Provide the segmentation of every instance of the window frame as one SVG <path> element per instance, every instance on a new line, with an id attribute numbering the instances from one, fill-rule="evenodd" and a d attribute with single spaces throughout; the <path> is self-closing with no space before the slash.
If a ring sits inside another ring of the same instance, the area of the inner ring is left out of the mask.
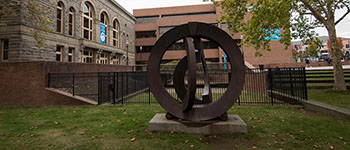
<path id="1" fill-rule="evenodd" d="M 3 40 L 0 40 L 1 44 L 0 46 L 1 54 L 1 61 L 3 62 L 7 62 L 9 59 L 9 40 L 5 39 L 1 39 Z M 7 59 L 4 59 L 5 49 L 5 41 L 6 41 L 8 46 L 7 47 L 6 52 L 7 50 Z"/>
<path id="2" fill-rule="evenodd" d="M 75 35 L 74 31 L 75 33 L 74 27 L 75 29 L 75 11 L 73 7 L 72 6 L 69 10 L 69 15 L 68 26 L 69 30 L 68 28 L 68 33 L 70 36 L 74 36 Z"/>
<path id="3" fill-rule="evenodd" d="M 99 55 L 99 62 L 98 60 L 99 64 L 108 64 L 108 54 L 106 53 L 102 53 L 100 54 Z"/>
<path id="4" fill-rule="evenodd" d="M 83 50 L 81 56 L 81 62 L 84 63 L 88 63 L 92 64 L 93 62 L 93 52 L 90 50 Z M 87 54 L 89 55 L 85 55 L 85 52 L 89 53 Z M 90 62 L 86 60 L 90 60 L 91 58 L 91 62 Z"/>
<path id="5" fill-rule="evenodd" d="M 69 47 L 68 50 L 68 62 L 74 62 L 75 59 L 74 58 L 75 54 L 74 56 L 75 52 L 75 48 L 71 47 Z M 71 56 L 71 61 L 70 59 Z"/>
<path id="6" fill-rule="evenodd" d="M 118 47 L 116 48 L 120 48 L 120 24 L 118 20 L 116 19 L 114 19 L 113 24 L 113 37 L 112 35 L 113 42 L 113 46 Z M 114 36 L 115 34 L 115 38 Z"/>
<path id="7" fill-rule="evenodd" d="M 62 2 L 60 0 L 57 5 L 57 9 L 55 10 L 57 10 L 56 19 L 57 26 L 56 27 L 56 32 L 61 33 L 63 33 L 64 15 L 64 6 Z M 60 15 L 61 15 L 59 19 L 58 14 L 59 10 L 61 12 Z M 60 21 L 60 28 L 58 28 L 58 25 Z"/>
<path id="8" fill-rule="evenodd" d="M 93 27 L 94 21 L 93 23 L 94 19 L 93 14 L 94 14 L 92 5 L 88 2 L 84 2 L 83 6 L 84 5 L 86 5 L 88 9 L 88 15 L 85 14 L 83 9 L 82 18 L 82 22 L 81 26 L 82 30 L 82 38 L 85 39 L 90 40 L 94 40 L 93 31 Z M 84 25 L 84 21 L 85 17 L 88 21 L 88 27 L 85 27 Z M 85 30 L 88 31 L 88 38 L 85 38 L 84 33 Z"/>
<path id="9" fill-rule="evenodd" d="M 56 58 L 55 60 L 56 62 L 63 62 L 63 56 L 64 46 L 60 45 L 58 45 L 56 46 L 56 50 L 55 54 Z M 58 61 L 57 58 L 58 55 L 60 55 L 60 60 Z M 57 51 L 59 48 L 60 50 L 61 51 Z"/>

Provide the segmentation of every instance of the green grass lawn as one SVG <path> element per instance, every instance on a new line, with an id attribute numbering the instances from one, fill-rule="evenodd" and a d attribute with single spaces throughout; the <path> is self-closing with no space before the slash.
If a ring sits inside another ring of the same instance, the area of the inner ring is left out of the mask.
<path id="1" fill-rule="evenodd" d="M 93 106 L 71 107 L 37 107 L 33 108 L 11 107 L 0 107 L 0 149 L 8 150 L 15 149 L 94 149 L 165 149 L 240 149 L 244 150 L 249 149 L 283 149 L 287 150 L 292 149 L 331 149 L 332 146 L 336 149 L 350 149 L 350 122 L 345 120 L 320 114 L 311 113 L 295 107 L 235 107 L 228 112 L 231 114 L 239 114 L 246 122 L 248 126 L 248 134 L 238 134 L 216 135 L 210 136 L 185 134 L 181 133 L 151 132 L 147 131 L 147 123 L 156 113 L 165 112 L 159 105 L 119 105 L 115 106 Z"/>
<path id="2" fill-rule="evenodd" d="M 348 91 L 344 92 L 340 92 L 334 91 L 330 89 L 321 89 L 323 90 L 317 89 L 308 89 L 308 95 L 309 99 L 310 99 L 333 105 L 345 108 L 350 109 L 350 92 Z"/>

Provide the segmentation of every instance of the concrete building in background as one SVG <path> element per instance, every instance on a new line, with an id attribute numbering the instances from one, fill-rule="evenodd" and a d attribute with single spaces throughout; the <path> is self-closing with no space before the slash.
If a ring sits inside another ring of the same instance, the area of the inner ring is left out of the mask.
<path id="1" fill-rule="evenodd" d="M 1 1 L 0 4 L 4 7 L 9 7 L 16 12 L 16 15 L 10 15 L 0 14 L 0 24 L 4 24 L 0 28 L 0 62 L 29 61 L 49 61 L 72 62 L 107 64 L 135 65 L 135 38 L 134 25 L 136 20 L 133 16 L 114 0 L 41 0 L 36 2 L 39 8 L 43 8 L 47 13 L 44 17 L 49 19 L 52 24 L 49 24 L 50 33 L 41 31 L 39 36 L 45 40 L 43 47 L 39 47 L 32 31 L 38 28 L 38 22 L 33 21 L 30 16 L 32 10 L 28 10 L 28 1 L 22 1 L 22 4 L 12 6 L 6 1 Z"/>
<path id="2" fill-rule="evenodd" d="M 221 8 L 216 7 L 212 4 L 205 4 L 201 5 L 196 5 L 184 6 L 143 9 L 136 9 L 132 11 L 136 19 L 135 31 L 136 35 L 136 39 L 135 43 L 136 47 L 136 64 L 147 64 L 151 49 L 157 40 L 167 31 L 176 26 L 190 22 L 202 22 L 214 25 L 224 30 L 229 33 L 231 33 L 228 29 L 225 23 L 218 24 L 217 21 L 220 17 Z M 284 50 L 284 45 L 280 44 L 279 41 L 271 41 L 271 52 L 263 52 L 263 57 L 255 57 L 255 49 L 252 47 L 241 47 L 244 54 L 245 61 L 256 66 L 260 64 L 268 65 L 269 64 L 280 64 L 291 63 L 293 62 L 292 47 L 290 47 L 286 50 Z M 204 42 L 205 56 L 209 61 L 222 63 L 224 54 L 220 49 L 216 43 L 207 40 Z M 163 59 L 168 61 L 181 59 L 187 54 L 184 50 L 182 42 L 178 41 L 177 43 L 169 47 L 168 51 L 164 54 Z M 241 35 L 238 33 L 233 36 L 236 41 L 241 41 Z"/>

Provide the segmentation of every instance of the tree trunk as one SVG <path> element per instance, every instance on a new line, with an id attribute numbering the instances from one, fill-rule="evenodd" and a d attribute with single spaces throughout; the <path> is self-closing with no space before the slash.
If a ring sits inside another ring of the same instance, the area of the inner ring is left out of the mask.
<path id="1" fill-rule="evenodd" d="M 330 24 L 332 25 L 327 26 L 327 28 L 330 40 L 331 46 L 332 55 L 333 63 L 334 81 L 333 90 L 341 91 L 345 91 L 346 90 L 346 86 L 344 76 L 342 65 L 341 61 L 342 53 L 340 50 L 338 43 L 338 40 L 336 35 L 335 24 L 333 23 Z"/>

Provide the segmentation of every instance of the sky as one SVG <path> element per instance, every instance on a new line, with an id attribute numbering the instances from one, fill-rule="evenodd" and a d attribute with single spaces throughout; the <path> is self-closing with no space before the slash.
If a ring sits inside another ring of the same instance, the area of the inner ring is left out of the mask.
<path id="1" fill-rule="evenodd" d="M 177 6 L 190 5 L 211 3 L 209 2 L 203 2 L 203 0 L 115 0 L 120 4 L 132 14 L 132 9 L 151 8 L 162 7 Z M 337 36 L 339 37 L 350 38 L 350 14 L 336 26 L 337 32 Z M 319 28 L 315 30 L 321 36 L 328 36 L 327 30 L 324 28 Z M 336 12 L 336 18 L 340 18 L 345 11 L 340 10 Z"/>

